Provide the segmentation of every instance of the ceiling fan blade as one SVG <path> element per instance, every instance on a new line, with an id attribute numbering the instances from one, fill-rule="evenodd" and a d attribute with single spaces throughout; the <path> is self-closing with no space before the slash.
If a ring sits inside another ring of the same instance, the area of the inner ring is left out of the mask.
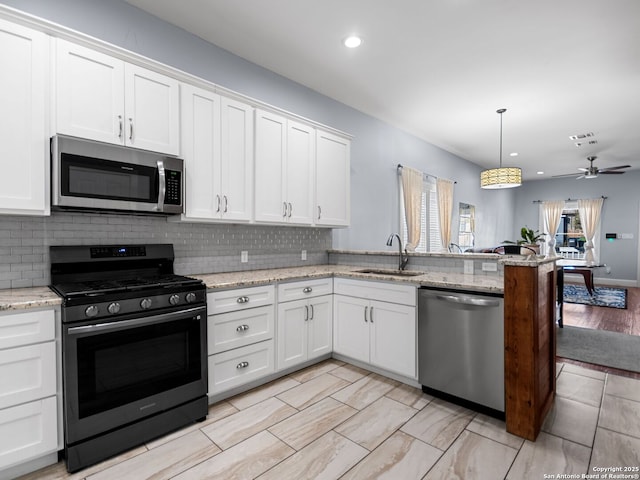
<path id="1" fill-rule="evenodd" d="M 626 172 L 622 171 L 615 171 L 605 170 L 601 170 L 597 173 L 600 174 L 623 174 Z"/>
<path id="2" fill-rule="evenodd" d="M 576 177 L 576 179 L 580 179 L 587 178 L 585 175 L 581 175 L 581 176 Z"/>
<path id="3" fill-rule="evenodd" d="M 588 172 L 589 170 L 589 168 L 587 168 L 579 167 L 578 169 L 579 171 Z"/>
<path id="4" fill-rule="evenodd" d="M 613 170 L 617 170 L 626 168 L 630 168 L 630 165 L 620 165 L 622 166 L 609 167 L 602 169 L 599 170 L 600 173 L 604 173 Z M 618 173 L 625 173 L 623 172 L 615 172 Z"/>

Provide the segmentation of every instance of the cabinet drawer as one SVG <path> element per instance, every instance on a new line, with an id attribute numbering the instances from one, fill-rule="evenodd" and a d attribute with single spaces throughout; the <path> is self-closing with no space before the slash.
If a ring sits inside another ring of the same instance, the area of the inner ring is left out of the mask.
<path id="1" fill-rule="evenodd" d="M 215 394 L 241 385 L 257 379 L 274 372 L 274 350 L 273 339 L 210 356 L 208 360 L 209 376 L 209 395 Z"/>
<path id="2" fill-rule="evenodd" d="M 297 281 L 289 283 L 282 283 L 278 285 L 278 302 L 282 302 L 302 299 L 306 298 L 310 298 L 333 293 L 333 278 L 324 278 L 305 281 Z"/>
<path id="3" fill-rule="evenodd" d="M 208 350 L 209 354 L 217 353 L 273 338 L 274 328 L 275 307 L 271 305 L 247 309 L 208 316 Z"/>
<path id="4" fill-rule="evenodd" d="M 57 417 L 56 396 L 6 409 L 0 410 L 0 470 L 7 467 L 53 452 L 57 451 Z"/>
<path id="5" fill-rule="evenodd" d="M 266 285 L 262 286 L 211 292 L 207 294 L 208 314 L 215 314 L 267 305 L 274 303 L 275 289 L 274 285 Z"/>
<path id="6" fill-rule="evenodd" d="M 403 285 L 391 282 L 380 282 L 335 278 L 334 281 L 334 293 L 349 296 L 395 303 L 411 306 L 416 306 L 417 286 Z"/>
<path id="7" fill-rule="evenodd" d="M 55 335 L 55 317 L 54 310 L 27 311 L 22 313 L 13 313 L 4 315 L 0 315 L 0 349 L 7 348 L 53 340 Z"/>
<path id="8" fill-rule="evenodd" d="M 47 342 L 45 343 L 10 349 L 0 351 L 0 379 L 0 408 L 3 408 L 56 394 L 56 369 L 55 342 Z"/>

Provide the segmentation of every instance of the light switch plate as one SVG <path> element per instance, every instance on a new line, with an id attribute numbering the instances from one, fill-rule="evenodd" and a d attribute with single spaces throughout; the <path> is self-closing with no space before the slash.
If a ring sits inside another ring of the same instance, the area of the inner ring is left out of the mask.
<path id="1" fill-rule="evenodd" d="M 247 263 L 248 261 L 248 251 L 241 251 L 241 263 Z"/>
<path id="2" fill-rule="evenodd" d="M 302 250 L 301 255 L 301 259 L 302 261 L 306 261 L 307 259 L 307 252 L 306 250 Z"/>
<path id="3" fill-rule="evenodd" d="M 487 271 L 496 272 L 497 270 L 497 263 L 482 262 L 482 271 Z"/>

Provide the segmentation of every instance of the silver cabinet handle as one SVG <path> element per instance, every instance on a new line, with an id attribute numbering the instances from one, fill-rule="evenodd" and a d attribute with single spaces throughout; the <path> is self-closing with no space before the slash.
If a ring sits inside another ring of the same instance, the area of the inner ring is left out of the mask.
<path id="1" fill-rule="evenodd" d="M 305 315 L 304 320 L 307 321 L 309 320 L 309 308 L 306 304 L 305 307 Z"/>
<path id="2" fill-rule="evenodd" d="M 122 115 L 118 115 L 119 129 L 118 138 L 122 138 L 123 132 L 123 124 Z"/>
<path id="3" fill-rule="evenodd" d="M 303 288 L 302 292 L 305 293 L 311 293 L 312 291 L 312 287 L 306 287 L 304 288 Z"/>
<path id="4" fill-rule="evenodd" d="M 228 209 L 228 199 L 226 195 L 223 196 L 224 202 L 224 213 L 227 213 Z"/>
<path id="5" fill-rule="evenodd" d="M 289 219 L 292 215 L 292 204 L 290 203 L 288 203 L 289 212 L 288 215 Z"/>
<path id="6" fill-rule="evenodd" d="M 241 325 L 239 325 L 236 329 L 237 332 L 243 332 L 249 329 L 249 326 L 245 324 Z"/>
<path id="7" fill-rule="evenodd" d="M 248 367 L 249 366 L 249 362 L 244 361 L 239 363 L 238 363 L 236 367 L 238 369 L 243 369 Z"/>
<path id="8" fill-rule="evenodd" d="M 250 299 L 249 298 L 248 296 L 242 296 L 237 298 L 237 303 L 243 304 L 244 303 L 248 303 Z"/>
<path id="9" fill-rule="evenodd" d="M 216 195 L 217 203 L 216 213 L 219 213 L 221 208 L 221 200 L 220 195 Z"/>
<path id="10" fill-rule="evenodd" d="M 134 131 L 134 127 L 133 120 L 130 116 L 129 121 L 130 125 L 130 129 L 129 140 L 133 140 Z"/>
<path id="11" fill-rule="evenodd" d="M 287 216 L 287 203 L 285 202 L 283 202 L 283 217 L 286 218 Z"/>
<path id="12" fill-rule="evenodd" d="M 372 324 L 373 322 L 373 311 L 374 307 L 372 306 L 371 305 L 369 312 L 369 319 Z"/>
<path id="13" fill-rule="evenodd" d="M 318 220 L 322 219 L 321 218 L 322 210 L 321 211 L 321 206 L 318 206 Z"/>
<path id="14" fill-rule="evenodd" d="M 312 304 L 310 305 L 311 313 L 310 320 L 313 320 L 314 316 L 314 308 Z"/>
<path id="15" fill-rule="evenodd" d="M 367 319 L 367 312 L 368 308 L 369 307 L 365 306 L 364 313 L 364 320 L 365 322 L 369 321 Z"/>

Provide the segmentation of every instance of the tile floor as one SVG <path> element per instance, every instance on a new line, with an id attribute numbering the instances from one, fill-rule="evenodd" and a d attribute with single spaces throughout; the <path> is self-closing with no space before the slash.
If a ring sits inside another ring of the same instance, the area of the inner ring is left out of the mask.
<path id="1" fill-rule="evenodd" d="M 73 475 L 68 475 L 62 462 L 29 475 L 21 479 L 181 479 L 352 479 L 386 478 L 394 480 L 429 479 L 480 479 L 485 480 L 563 478 L 559 475 L 594 473 L 596 467 L 640 467 L 640 380 L 611 375 L 569 364 L 558 364 L 557 399 L 536 442 L 525 441 L 507 433 L 503 422 L 429 396 L 416 389 L 336 360 L 328 360 L 212 406 L 206 421 L 181 430 Z"/>

